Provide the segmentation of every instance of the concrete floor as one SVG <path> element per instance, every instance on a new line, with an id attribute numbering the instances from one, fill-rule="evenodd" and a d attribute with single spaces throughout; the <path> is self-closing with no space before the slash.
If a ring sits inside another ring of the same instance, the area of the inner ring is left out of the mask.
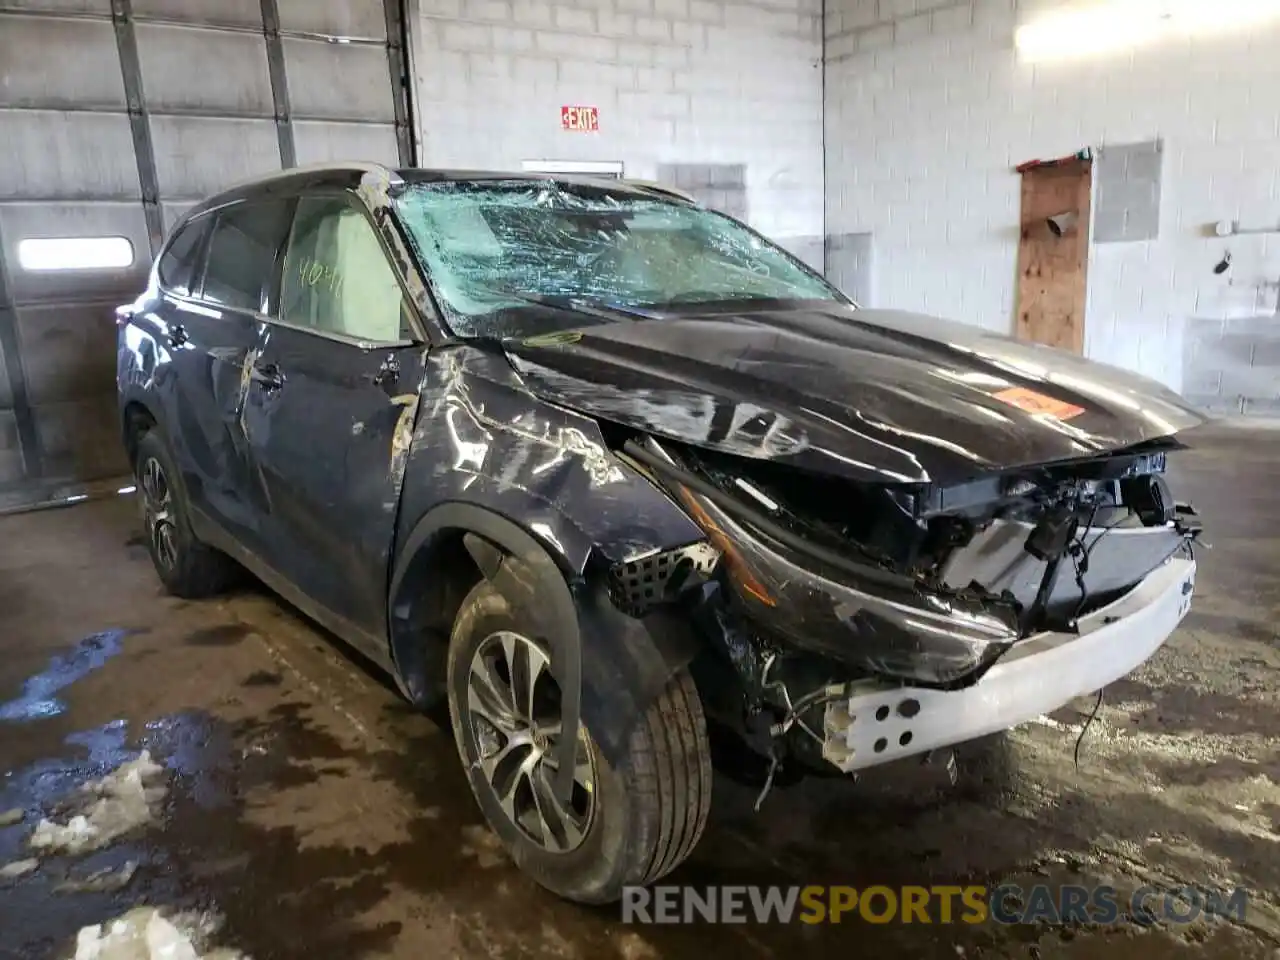
<path id="1" fill-rule="evenodd" d="M 672 879 L 689 883 L 939 884 L 976 882 L 1242 885 L 1254 891 L 1246 921 L 1148 929 L 1127 922 L 1104 928 L 891 925 L 627 927 L 613 910 L 579 908 L 556 900 L 525 880 L 503 859 L 480 823 L 447 730 L 407 709 L 384 681 L 261 590 L 198 604 L 163 597 L 148 561 L 130 497 L 0 519 L 0 810 L 24 808 L 24 822 L 0 830 L 0 864 L 22 857 L 32 825 L 70 791 L 146 746 L 168 768 L 170 789 L 160 821 L 84 860 L 48 859 L 33 874 L 0 885 L 0 957 L 68 956 L 76 929 L 144 903 L 216 911 L 225 921 L 217 940 L 262 960 L 300 957 L 681 958 L 728 948 L 741 958 L 840 954 L 897 958 L 1275 958 L 1280 940 L 1280 642 L 1280 435 L 1229 431 L 1208 439 L 1180 468 L 1181 493 L 1196 500 L 1208 529 L 1196 604 L 1184 627 L 1150 665 L 1112 688 L 1074 769 L 1071 750 L 1085 703 L 962 755 L 959 784 L 915 763 L 889 769 L 858 781 L 812 781 L 772 794 L 760 815 L 750 812 L 755 792 L 718 778 L 712 824 L 693 860 Z M 142 864 L 129 886 L 115 893 L 57 893 L 62 878 L 132 859 Z"/>

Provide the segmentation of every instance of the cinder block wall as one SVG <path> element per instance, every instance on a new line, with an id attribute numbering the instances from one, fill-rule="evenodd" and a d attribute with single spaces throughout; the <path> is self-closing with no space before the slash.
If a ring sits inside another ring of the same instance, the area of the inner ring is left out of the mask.
<path id="1" fill-rule="evenodd" d="M 1280 413 L 1280 318 L 1274 316 L 1280 268 L 1280 233 L 1216 239 L 1207 226 L 1221 220 L 1239 220 L 1243 227 L 1280 229 L 1280 27 L 1271 26 L 1032 66 L 1017 59 L 1013 41 L 1016 26 L 1056 5 L 997 0 L 827 0 L 826 33 L 827 230 L 832 235 L 871 234 L 874 303 L 928 311 L 1008 333 L 1014 310 L 1020 181 L 1011 168 L 1023 161 L 1069 154 L 1085 146 L 1163 140 L 1160 222 L 1157 239 L 1095 245 L 1090 256 L 1086 353 L 1162 380 L 1212 409 L 1253 414 Z M 1229 249 L 1235 261 L 1229 273 L 1215 277 L 1213 267 Z"/>
<path id="2" fill-rule="evenodd" d="M 424 165 L 519 169 L 521 161 L 538 159 L 623 161 L 626 176 L 647 179 L 678 175 L 682 188 L 732 197 L 734 212 L 817 267 L 822 265 L 823 203 L 821 0 L 419 0 L 413 37 L 419 133 Z M 566 104 L 599 107 L 599 133 L 564 132 L 559 109 Z M 735 170 L 733 189 L 724 188 L 725 170 Z M 713 182 L 693 184 L 700 170 Z"/>

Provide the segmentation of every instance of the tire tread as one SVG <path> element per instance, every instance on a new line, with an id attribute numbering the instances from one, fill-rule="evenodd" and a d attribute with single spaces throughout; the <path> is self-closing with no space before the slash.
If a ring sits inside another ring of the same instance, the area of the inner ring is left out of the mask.
<path id="1" fill-rule="evenodd" d="M 143 461 L 149 456 L 158 459 L 164 469 L 170 488 L 181 539 L 178 563 L 167 575 L 159 571 L 166 590 L 171 594 L 183 599 L 205 599 L 222 593 L 235 584 L 240 569 L 229 557 L 195 537 L 190 525 L 187 495 L 163 437 L 153 430 L 142 434 L 138 441 L 135 473 L 140 474 Z"/>
<path id="2" fill-rule="evenodd" d="M 683 670 L 671 679 L 633 735 L 633 758 L 648 757 L 652 786 L 648 788 L 640 777 L 632 784 L 636 804 L 649 806 L 659 827 L 652 855 L 636 882 L 647 885 L 671 872 L 691 854 L 703 832 L 709 815 L 712 771 L 708 738 L 701 703 L 691 677 Z"/>
<path id="3" fill-rule="evenodd" d="M 624 753 L 618 764 L 599 771 L 621 817 L 611 822 L 612 849 L 607 859 L 579 860 L 567 869 L 517 838 L 504 840 L 517 863 L 540 883 L 560 895 L 579 902 L 599 904 L 618 901 L 625 887 L 651 884 L 678 867 L 691 854 L 705 829 L 710 809 L 712 774 L 710 746 L 701 700 L 688 669 L 677 670 L 631 729 Z M 469 662 L 468 645 L 478 636 L 510 621 L 515 613 L 506 599 L 487 581 L 474 586 L 455 618 L 449 653 L 450 716 L 460 756 L 467 765 L 468 747 L 459 710 L 460 670 Z M 471 767 L 467 771 L 478 800 L 482 789 Z M 491 825 L 502 834 L 507 828 L 491 820 Z"/>

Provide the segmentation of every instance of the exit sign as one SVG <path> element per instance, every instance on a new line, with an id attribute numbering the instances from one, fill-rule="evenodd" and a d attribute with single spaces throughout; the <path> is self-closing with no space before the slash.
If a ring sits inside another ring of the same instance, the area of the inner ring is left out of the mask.
<path id="1" fill-rule="evenodd" d="M 561 109 L 562 130 L 577 132 L 598 132 L 599 126 L 598 106 L 571 106 L 565 105 Z"/>

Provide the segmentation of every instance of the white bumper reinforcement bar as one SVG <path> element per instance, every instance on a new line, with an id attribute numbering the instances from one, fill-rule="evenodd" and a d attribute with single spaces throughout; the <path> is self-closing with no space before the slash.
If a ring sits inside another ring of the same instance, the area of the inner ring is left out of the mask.
<path id="1" fill-rule="evenodd" d="M 1041 633 L 1019 642 L 972 687 L 952 691 L 896 686 L 857 687 L 851 697 L 828 704 L 824 720 L 824 757 L 846 773 L 1002 731 L 1059 708 L 1078 696 L 1097 691 L 1146 662 L 1169 637 L 1190 609 L 1196 570 L 1195 560 L 1179 557 L 1166 561 L 1123 598 L 1079 620 L 1079 633 Z"/>

